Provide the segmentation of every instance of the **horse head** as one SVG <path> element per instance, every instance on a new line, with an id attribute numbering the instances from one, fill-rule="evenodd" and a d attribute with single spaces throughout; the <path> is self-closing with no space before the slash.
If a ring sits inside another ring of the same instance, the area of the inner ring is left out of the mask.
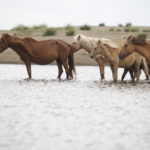
<path id="1" fill-rule="evenodd" d="M 0 39 L 0 53 L 7 49 L 8 47 L 8 43 L 10 35 L 6 33 L 3 33 L 1 38 Z"/>
<path id="2" fill-rule="evenodd" d="M 93 48 L 90 54 L 90 57 L 93 58 L 97 55 L 101 53 L 101 49 L 100 46 L 102 45 L 102 41 L 100 40 L 99 40 L 93 44 Z"/>
<path id="3" fill-rule="evenodd" d="M 119 56 L 120 59 L 122 59 L 126 57 L 132 53 L 136 50 L 135 46 L 142 43 L 143 45 L 143 40 L 141 40 L 138 38 L 133 36 L 129 36 L 126 41 L 121 50 Z"/>
<path id="4" fill-rule="evenodd" d="M 76 35 L 73 39 L 72 44 L 75 48 L 79 50 L 80 48 L 81 50 L 82 46 L 80 42 L 81 36 L 83 35 L 78 34 L 80 35 Z"/>

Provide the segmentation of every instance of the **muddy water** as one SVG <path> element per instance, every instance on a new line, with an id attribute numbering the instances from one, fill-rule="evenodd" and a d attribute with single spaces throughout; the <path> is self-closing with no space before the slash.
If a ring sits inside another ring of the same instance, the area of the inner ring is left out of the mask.
<path id="1" fill-rule="evenodd" d="M 106 70 L 106 79 L 104 82 L 100 82 L 99 77 L 99 71 L 97 67 L 77 67 L 77 79 L 69 81 L 65 80 L 65 75 L 62 81 L 56 80 L 57 72 L 57 66 L 33 66 L 33 80 L 29 81 L 24 79 L 27 77 L 25 66 L 21 65 L 0 65 L 0 150 L 134 150 L 150 150 L 150 86 L 149 82 L 144 80 L 144 74 L 141 78 L 142 80 L 137 86 L 129 82 L 129 76 L 127 76 L 127 82 L 114 85 L 111 80 L 111 73 L 108 67 Z M 121 68 L 119 71 L 119 79 L 122 72 Z"/>

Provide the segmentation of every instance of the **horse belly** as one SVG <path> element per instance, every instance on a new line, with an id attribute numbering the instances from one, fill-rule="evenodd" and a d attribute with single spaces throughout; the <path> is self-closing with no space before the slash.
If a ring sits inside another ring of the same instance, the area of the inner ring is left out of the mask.
<path id="1" fill-rule="evenodd" d="M 124 59 L 120 59 L 119 62 L 119 67 L 124 68 L 128 68 L 132 66 L 134 62 L 132 57 L 130 56 L 126 57 Z"/>
<path id="2" fill-rule="evenodd" d="M 38 57 L 40 56 L 36 57 L 32 57 L 32 62 L 42 65 L 49 64 L 56 60 L 57 56 L 55 55 L 48 55 L 44 57 Z"/>

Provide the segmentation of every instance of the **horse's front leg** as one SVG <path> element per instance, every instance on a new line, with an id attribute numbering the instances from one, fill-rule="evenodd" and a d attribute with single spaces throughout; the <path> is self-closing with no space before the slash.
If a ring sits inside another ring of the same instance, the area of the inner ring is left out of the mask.
<path id="1" fill-rule="evenodd" d="M 99 64 L 99 68 L 100 72 L 101 80 L 105 79 L 105 61 L 101 59 L 99 59 L 98 64 Z"/>
<path id="2" fill-rule="evenodd" d="M 118 64 L 115 64 L 111 65 L 111 68 L 113 76 L 114 83 L 117 83 L 118 77 Z"/>
<path id="3" fill-rule="evenodd" d="M 26 61 L 25 59 L 25 63 L 28 74 L 30 80 L 32 78 L 31 69 L 31 62 L 28 58 Z"/>

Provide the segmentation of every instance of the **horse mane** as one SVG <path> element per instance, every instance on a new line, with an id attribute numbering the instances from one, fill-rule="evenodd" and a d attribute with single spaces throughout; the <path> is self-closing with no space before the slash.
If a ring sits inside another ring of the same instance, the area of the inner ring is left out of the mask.
<path id="1" fill-rule="evenodd" d="M 36 40 L 30 37 L 26 37 L 22 39 L 29 42 L 31 41 L 36 42 Z"/>
<path id="2" fill-rule="evenodd" d="M 147 44 L 145 39 L 139 38 L 140 37 L 129 36 L 127 40 L 130 41 L 135 45 L 146 45 Z"/>
<path id="3" fill-rule="evenodd" d="M 102 44 L 110 48 L 115 48 L 116 50 L 117 46 L 117 45 L 114 44 L 111 40 L 103 38 L 101 38 L 100 41 Z"/>

